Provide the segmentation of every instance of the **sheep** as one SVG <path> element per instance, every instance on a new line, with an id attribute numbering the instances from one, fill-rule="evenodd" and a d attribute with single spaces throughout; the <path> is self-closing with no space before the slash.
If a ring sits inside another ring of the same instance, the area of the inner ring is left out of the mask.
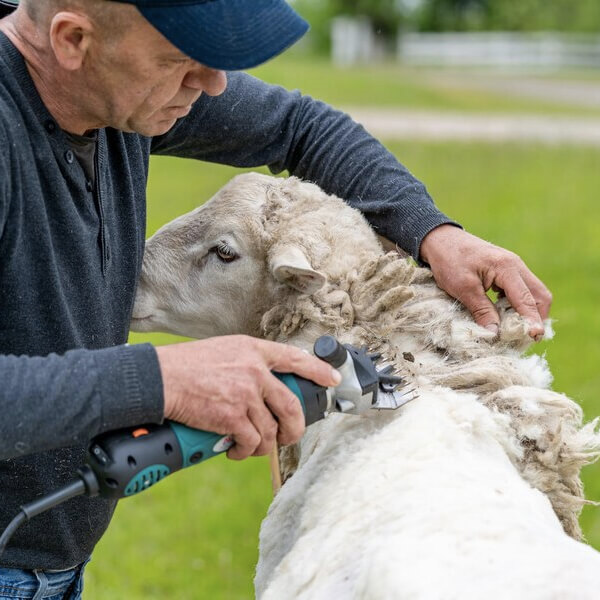
<path id="1" fill-rule="evenodd" d="M 419 397 L 396 411 L 375 411 L 363 416 L 332 415 L 308 428 L 298 447 L 282 448 L 282 469 L 286 482 L 275 498 L 261 527 L 259 560 L 255 580 L 257 596 L 265 600 L 288 598 L 558 598 L 596 599 L 600 554 L 582 542 L 577 518 L 585 501 L 579 474 L 582 467 L 600 456 L 600 440 L 595 421 L 582 427 L 582 410 L 571 399 L 550 389 L 552 377 L 543 357 L 522 355 L 530 343 L 525 322 L 503 301 L 498 302 L 501 324 L 499 336 L 476 325 L 465 309 L 436 286 L 430 271 L 393 252 L 385 252 L 363 216 L 340 199 L 296 178 L 280 179 L 254 173 L 237 176 L 204 205 L 164 226 L 148 240 L 133 313 L 132 330 L 163 331 L 199 338 L 238 332 L 293 344 L 309 351 L 318 335 L 330 332 L 342 341 L 381 353 L 383 364 L 392 364 L 417 389 Z"/>

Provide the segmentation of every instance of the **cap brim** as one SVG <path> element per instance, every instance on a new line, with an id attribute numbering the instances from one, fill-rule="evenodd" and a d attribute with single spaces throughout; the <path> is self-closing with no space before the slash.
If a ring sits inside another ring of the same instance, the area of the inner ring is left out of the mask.
<path id="1" fill-rule="evenodd" d="M 142 15 L 176 47 L 191 58 L 209 67 L 222 70 L 242 70 L 257 66 L 282 52 L 305 34 L 310 26 L 283 0 L 256 0 L 250 3 L 246 0 L 205 0 L 196 4 L 173 4 L 165 6 L 137 6 Z"/>

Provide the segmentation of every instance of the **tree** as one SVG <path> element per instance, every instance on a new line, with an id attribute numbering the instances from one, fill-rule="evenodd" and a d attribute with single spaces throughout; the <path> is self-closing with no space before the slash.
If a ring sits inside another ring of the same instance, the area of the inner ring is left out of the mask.
<path id="1" fill-rule="evenodd" d="M 424 31 L 504 30 L 509 31 L 524 31 L 547 30 L 582 32 L 600 32 L 600 1 L 594 0 L 422 0 L 420 8 L 417 12 L 415 20 L 417 28 Z"/>
<path id="2" fill-rule="evenodd" d="M 483 29 L 485 21 L 489 12 L 489 4 L 491 0 L 424 0 L 416 18 L 418 28 L 425 31 L 459 31 Z"/>
<path id="3" fill-rule="evenodd" d="M 493 0 L 489 2 L 488 21 L 488 27 L 492 29 L 500 29 L 517 31 L 532 30 L 546 30 L 592 32 L 600 32 L 600 2 L 596 0 L 553 0 L 549 2 L 545 0 Z"/>
<path id="4" fill-rule="evenodd" d="M 311 24 L 313 42 L 319 51 L 327 51 L 329 47 L 329 35 L 331 18 L 342 15 L 368 17 L 373 24 L 374 30 L 384 38 L 393 41 L 398 27 L 428 31 L 482 31 L 486 30 L 509 31 L 527 31 L 552 30 L 570 32 L 600 32 L 600 0 L 296 0 L 293 5 Z"/>

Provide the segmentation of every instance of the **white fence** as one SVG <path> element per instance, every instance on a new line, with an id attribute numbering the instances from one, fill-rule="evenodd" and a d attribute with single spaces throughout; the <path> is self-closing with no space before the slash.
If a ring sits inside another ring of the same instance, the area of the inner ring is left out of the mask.
<path id="1" fill-rule="evenodd" d="M 405 63 L 420 65 L 460 66 L 557 68 L 565 67 L 600 68 L 600 35 L 566 34 L 550 32 L 516 33 L 512 32 L 444 33 L 419 33 L 399 32 L 397 39 L 397 58 Z M 385 50 L 381 38 L 375 34 L 368 18 L 336 17 L 331 23 L 332 59 L 335 64 L 342 65 L 371 62 L 385 57 Z"/>
<path id="2" fill-rule="evenodd" d="M 422 65 L 550 68 L 573 67 L 600 68 L 600 35 L 574 35 L 551 32 L 522 33 L 502 32 L 483 32 L 481 33 L 403 33 L 398 36 L 397 53 L 399 59 L 405 63 Z"/>
<path id="3" fill-rule="evenodd" d="M 332 45 L 332 59 L 335 64 L 343 66 L 359 63 L 368 63 L 383 58 L 383 49 L 374 32 L 369 18 L 336 17 L 332 20 L 330 33 Z"/>

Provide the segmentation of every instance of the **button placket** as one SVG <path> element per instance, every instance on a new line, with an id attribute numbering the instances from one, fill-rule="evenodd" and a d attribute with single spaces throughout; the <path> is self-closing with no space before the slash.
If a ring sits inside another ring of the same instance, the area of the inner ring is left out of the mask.
<path id="1" fill-rule="evenodd" d="M 109 238 L 105 220 L 102 187 L 103 150 L 101 137 L 99 139 L 95 159 L 95 180 L 96 178 L 95 195 L 99 212 L 100 224 L 100 237 L 102 273 L 105 277 L 107 270 L 110 260 L 110 251 L 108 245 Z"/>

